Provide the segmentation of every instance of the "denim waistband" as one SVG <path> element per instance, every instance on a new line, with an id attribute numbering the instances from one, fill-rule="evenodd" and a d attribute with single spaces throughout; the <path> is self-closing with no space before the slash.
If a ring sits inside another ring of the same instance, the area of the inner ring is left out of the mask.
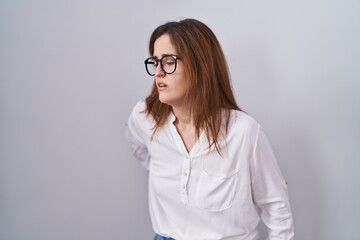
<path id="1" fill-rule="evenodd" d="M 154 240 L 174 240 L 176 239 L 161 236 L 157 234 L 156 235 L 154 238 Z"/>

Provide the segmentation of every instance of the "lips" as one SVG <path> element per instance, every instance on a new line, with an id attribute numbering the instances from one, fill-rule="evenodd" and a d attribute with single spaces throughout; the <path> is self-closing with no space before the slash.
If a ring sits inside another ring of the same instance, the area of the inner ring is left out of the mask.
<path id="1" fill-rule="evenodd" d="M 159 82 L 158 81 L 157 86 L 158 90 L 161 91 L 165 90 L 167 86 L 165 83 Z"/>

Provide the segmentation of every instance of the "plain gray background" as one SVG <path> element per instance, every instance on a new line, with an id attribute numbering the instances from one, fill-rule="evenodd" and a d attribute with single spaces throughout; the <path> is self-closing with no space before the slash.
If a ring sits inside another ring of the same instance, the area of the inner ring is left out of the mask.
<path id="1" fill-rule="evenodd" d="M 289 184 L 289 190 L 295 223 L 296 240 L 359 240 L 359 195 L 360 99 L 360 1 L 309 0 L 297 1 L 282 0 L 266 1 L 249 0 L 213 1 L 153 1 L 71 0 L 67 1 L 35 0 L 0 0 L 0 240 L 93 240 L 152 239 L 153 235 L 147 209 L 147 173 L 132 156 L 123 138 L 125 123 L 134 104 L 148 93 L 153 80 L 145 73 L 143 61 L 147 56 L 147 43 L 153 28 L 168 21 L 192 17 L 205 22 L 217 35 L 228 60 L 235 92 L 239 105 L 262 124 L 270 140 L 282 171 Z"/>

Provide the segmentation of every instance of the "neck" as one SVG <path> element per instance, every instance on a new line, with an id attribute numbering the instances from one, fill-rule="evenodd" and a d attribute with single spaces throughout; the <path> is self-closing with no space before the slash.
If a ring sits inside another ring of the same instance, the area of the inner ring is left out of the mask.
<path id="1" fill-rule="evenodd" d="M 191 117 L 190 113 L 183 108 L 177 108 L 174 107 L 172 108 L 173 112 L 174 116 L 175 114 L 176 119 L 174 123 L 177 125 L 184 126 L 194 126 L 193 121 Z"/>
<path id="2" fill-rule="evenodd" d="M 187 152 L 190 152 L 197 140 L 196 131 L 193 120 L 192 119 L 191 114 L 183 108 L 179 109 L 175 107 L 175 109 L 173 106 L 173 114 L 175 115 L 176 119 L 173 123 L 177 130 L 177 131 L 182 139 Z"/>

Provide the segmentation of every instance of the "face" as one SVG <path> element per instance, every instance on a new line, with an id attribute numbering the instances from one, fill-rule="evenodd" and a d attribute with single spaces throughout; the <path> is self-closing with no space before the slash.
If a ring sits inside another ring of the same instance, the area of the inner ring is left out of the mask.
<path id="1" fill-rule="evenodd" d="M 175 108 L 182 108 L 185 96 L 187 89 L 187 81 L 184 75 L 184 70 L 182 60 L 177 60 L 177 66 L 175 72 L 171 74 L 167 74 L 162 71 L 160 64 L 159 63 L 157 67 L 155 73 L 155 80 L 156 84 L 159 94 L 159 100 L 163 103 L 167 104 Z M 171 43 L 170 38 L 168 34 L 164 34 L 157 39 L 154 44 L 154 52 L 153 56 L 160 60 L 163 55 L 177 55 L 175 48 Z"/>

